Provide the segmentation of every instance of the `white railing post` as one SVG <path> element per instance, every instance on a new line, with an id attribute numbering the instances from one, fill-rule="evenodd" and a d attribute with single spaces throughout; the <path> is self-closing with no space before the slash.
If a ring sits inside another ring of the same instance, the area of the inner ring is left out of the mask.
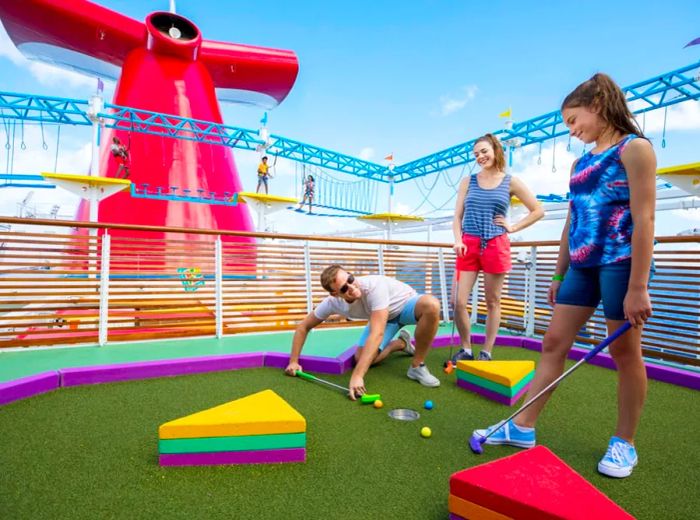
<path id="1" fill-rule="evenodd" d="M 474 283 L 471 295 L 471 304 L 472 308 L 470 318 L 470 324 L 476 324 L 478 320 L 478 313 L 479 291 L 479 277 L 478 274 Z"/>
<path id="2" fill-rule="evenodd" d="M 220 340 L 223 336 L 223 278 L 222 241 L 220 236 L 217 236 L 215 243 L 215 309 L 216 337 Z"/>
<path id="3" fill-rule="evenodd" d="M 383 244 L 379 244 L 378 249 L 378 269 L 379 275 L 385 275 Z"/>
<path id="4" fill-rule="evenodd" d="M 443 312 L 443 321 L 448 322 L 450 321 L 450 314 L 447 287 L 444 253 L 442 249 L 438 249 L 438 261 L 439 273 L 441 296 L 441 301 Z"/>
<path id="5" fill-rule="evenodd" d="M 99 289 L 100 298 L 99 301 L 99 315 L 98 338 L 98 344 L 103 347 L 107 342 L 108 337 L 109 313 L 109 287 L 110 265 L 110 250 L 111 238 L 106 228 L 102 237 L 101 262 L 101 267 Z"/>
<path id="6" fill-rule="evenodd" d="M 307 311 L 309 313 L 313 311 L 313 301 L 311 279 L 311 266 L 310 251 L 309 242 L 305 240 L 304 247 L 304 257 L 305 275 L 306 289 Z"/>
<path id="7" fill-rule="evenodd" d="M 534 336 L 536 297 L 537 273 L 537 246 L 532 246 L 530 250 L 530 258 L 526 265 L 526 279 L 525 283 L 526 297 L 526 305 L 527 311 L 525 323 L 525 332 L 526 336 L 530 337 Z"/>

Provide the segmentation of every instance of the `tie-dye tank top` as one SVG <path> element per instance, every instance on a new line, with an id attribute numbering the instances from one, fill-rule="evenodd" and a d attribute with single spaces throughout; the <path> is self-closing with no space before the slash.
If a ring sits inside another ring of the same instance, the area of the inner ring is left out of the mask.
<path id="1" fill-rule="evenodd" d="M 578 160 L 570 180 L 570 215 L 569 244 L 570 262 L 573 267 L 591 267 L 614 263 L 631 258 L 631 241 L 633 226 L 630 208 L 630 194 L 627 174 L 621 159 L 621 155 L 627 144 L 638 136 L 631 134 L 612 147 L 598 154 L 586 153 Z"/>

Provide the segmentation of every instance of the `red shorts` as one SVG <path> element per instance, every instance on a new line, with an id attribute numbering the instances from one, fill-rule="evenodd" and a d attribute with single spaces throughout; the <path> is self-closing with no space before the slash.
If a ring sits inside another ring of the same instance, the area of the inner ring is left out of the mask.
<path id="1" fill-rule="evenodd" d="M 466 247 L 466 252 L 464 257 L 457 257 L 456 265 L 456 269 L 460 271 L 481 271 L 492 274 L 500 274 L 509 272 L 512 266 L 510 252 L 510 242 L 507 233 L 505 233 L 488 241 L 483 251 L 481 249 L 481 238 L 471 235 L 463 234 L 462 241 Z"/>

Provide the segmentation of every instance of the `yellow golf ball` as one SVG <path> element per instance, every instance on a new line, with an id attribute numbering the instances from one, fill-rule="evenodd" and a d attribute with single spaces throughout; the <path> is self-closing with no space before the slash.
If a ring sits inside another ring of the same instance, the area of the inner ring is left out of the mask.
<path id="1" fill-rule="evenodd" d="M 421 428 L 420 434 L 422 437 L 427 438 L 431 437 L 432 433 L 431 429 L 428 427 L 426 426 Z"/>
<path id="2" fill-rule="evenodd" d="M 379 409 L 383 407 L 384 405 L 382 401 L 380 400 L 378 400 L 373 403 L 374 408 Z"/>

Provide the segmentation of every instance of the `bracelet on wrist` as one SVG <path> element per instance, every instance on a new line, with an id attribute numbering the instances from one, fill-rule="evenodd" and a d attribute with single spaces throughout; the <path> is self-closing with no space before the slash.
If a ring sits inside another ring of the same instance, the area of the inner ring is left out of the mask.
<path id="1" fill-rule="evenodd" d="M 556 281 L 563 282 L 564 280 L 564 275 L 556 274 L 554 275 L 553 275 L 551 279 L 552 281 Z"/>

